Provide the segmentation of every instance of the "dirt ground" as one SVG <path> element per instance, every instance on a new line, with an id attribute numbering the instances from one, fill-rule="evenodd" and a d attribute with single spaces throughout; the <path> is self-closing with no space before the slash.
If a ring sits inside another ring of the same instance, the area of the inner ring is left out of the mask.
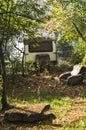
<path id="1" fill-rule="evenodd" d="M 65 125 L 63 125 L 67 123 L 69 124 L 71 128 L 69 129 L 71 130 L 72 126 L 76 125 L 79 120 L 86 119 L 86 112 L 84 109 L 86 105 L 86 102 L 81 98 L 86 96 L 86 84 L 73 86 L 62 86 L 59 82 L 59 77 L 60 73 L 65 70 L 66 71 L 66 67 L 64 67 L 65 69 L 61 70 L 56 67 L 54 67 L 52 73 L 45 73 L 34 75 L 36 74 L 30 74 L 24 77 L 24 78 L 20 76 L 16 76 L 12 81 L 8 76 L 8 80 L 7 93 L 12 98 L 17 99 L 15 98 L 20 98 L 22 99 L 29 96 L 29 94 L 35 94 L 38 96 L 39 100 L 40 101 L 44 101 L 43 96 L 40 95 L 43 93 L 56 96 L 58 97 L 58 98 L 62 96 L 63 97 L 68 97 L 70 98 L 72 102 L 71 109 L 67 110 L 65 115 L 62 119 L 58 120 L 59 119 L 54 120 L 50 120 L 33 124 L 15 124 L 3 122 L 3 113 L 0 113 L 0 130 L 64 130 Z M 40 104 L 34 103 L 36 104 L 29 105 L 29 104 L 24 107 L 25 110 L 32 110 L 36 112 L 38 112 L 42 109 L 45 104 L 45 103 Z M 84 127 L 83 130 L 85 130 Z M 70 66 L 69 69 L 71 68 Z M 24 104 L 26 103 L 25 101 Z M 52 96 L 51 98 L 53 98 Z M 80 128 L 79 130 L 81 130 Z"/>
<path id="2" fill-rule="evenodd" d="M 45 76 L 41 75 L 37 76 L 33 76 L 25 77 L 24 80 L 19 78 L 13 85 L 17 87 L 14 88 L 14 86 L 12 91 L 12 85 L 8 84 L 8 86 L 11 86 L 8 89 L 8 94 L 13 97 L 11 98 L 16 98 L 20 97 L 24 98 L 23 95 L 28 96 L 30 92 L 31 93 L 33 94 L 35 93 L 39 96 L 39 100 L 43 100 L 41 94 L 41 92 L 44 92 L 52 95 L 53 92 L 53 94 L 61 97 L 62 96 L 67 96 L 71 98 L 72 102 L 72 104 L 71 109 L 67 110 L 66 113 L 66 114 L 60 121 L 60 123 L 58 119 L 56 119 L 53 124 L 51 121 L 51 120 L 45 122 L 39 122 L 33 125 L 34 124 L 30 124 L 30 127 L 29 124 L 12 124 L 11 122 L 10 127 L 8 123 L 3 124 L 5 123 L 2 120 L 3 118 L 0 119 L 0 123 L 1 127 L 0 130 L 44 130 L 42 129 L 48 130 L 48 129 L 52 130 L 56 130 L 60 128 L 63 130 L 64 130 L 64 126 L 63 128 L 64 122 L 66 122 L 70 124 L 70 126 L 74 125 L 81 119 L 86 119 L 86 112 L 84 110 L 85 105 L 86 107 L 86 102 L 82 100 L 82 98 L 81 97 L 86 95 L 86 86 L 80 85 L 82 86 L 76 86 L 72 87 L 72 86 L 69 87 L 60 85 L 59 82 L 58 77 L 57 75 L 52 77 L 50 76 Z M 38 112 L 42 109 L 45 104 L 39 104 L 35 103 L 37 104 L 27 105 L 23 108 L 26 110 L 32 110 L 36 112 Z M 45 125 L 43 127 L 43 124 L 47 124 Z M 2 117 L 3 117 L 2 113 L 1 116 Z M 25 105 L 25 102 L 24 103 Z"/>

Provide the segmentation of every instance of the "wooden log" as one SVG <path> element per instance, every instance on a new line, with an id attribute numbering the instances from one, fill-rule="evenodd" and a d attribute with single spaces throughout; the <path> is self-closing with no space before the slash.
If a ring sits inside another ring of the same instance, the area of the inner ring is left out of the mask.
<path id="1" fill-rule="evenodd" d="M 10 122 L 24 122 L 31 123 L 40 121 L 48 119 L 55 119 L 56 118 L 54 114 L 50 113 L 49 114 L 45 114 L 45 112 L 49 110 L 50 106 L 51 105 L 48 105 L 44 106 L 44 107 L 41 112 L 32 112 L 34 113 L 24 111 L 22 110 L 16 109 L 12 109 L 5 112 L 4 116 L 4 120 Z"/>

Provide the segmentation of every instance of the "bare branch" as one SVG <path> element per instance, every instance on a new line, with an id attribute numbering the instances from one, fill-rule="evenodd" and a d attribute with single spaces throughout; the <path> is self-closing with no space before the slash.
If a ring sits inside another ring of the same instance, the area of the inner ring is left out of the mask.
<path id="1" fill-rule="evenodd" d="M 26 53 L 17 47 L 17 46 L 13 44 L 14 47 L 19 51 L 24 54 Z"/>
<path id="2" fill-rule="evenodd" d="M 75 28 L 79 35 L 82 39 L 83 40 L 86 42 L 86 40 L 81 32 L 77 26 L 74 22 L 72 22 Z"/>

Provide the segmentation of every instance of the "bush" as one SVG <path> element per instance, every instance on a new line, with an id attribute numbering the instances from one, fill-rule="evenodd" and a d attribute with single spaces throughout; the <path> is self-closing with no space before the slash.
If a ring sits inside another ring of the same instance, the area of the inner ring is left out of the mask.
<path id="1" fill-rule="evenodd" d="M 71 62 L 75 64 L 81 63 L 82 60 L 86 53 L 86 43 L 76 43 L 78 44 L 74 45 L 74 49 L 73 53 L 71 57 Z"/>
<path id="2" fill-rule="evenodd" d="M 86 68 L 86 55 L 85 55 L 81 62 L 81 64 L 85 66 Z"/>

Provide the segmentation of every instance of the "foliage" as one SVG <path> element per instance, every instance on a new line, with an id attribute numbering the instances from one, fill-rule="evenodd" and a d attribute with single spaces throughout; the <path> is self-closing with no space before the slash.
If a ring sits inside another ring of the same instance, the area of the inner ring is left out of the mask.
<path id="1" fill-rule="evenodd" d="M 77 0 L 68 1 L 68 0 L 64 1 L 66 0 L 54 0 L 53 2 L 50 0 L 49 1 L 51 5 L 50 8 L 49 16 L 48 20 L 46 24 L 46 29 L 50 30 L 52 31 L 53 29 L 56 33 L 56 30 L 59 34 L 58 40 L 59 39 L 63 39 L 64 41 L 64 39 L 69 42 L 74 41 L 78 41 L 82 39 L 82 40 L 86 41 L 86 30 L 85 32 L 86 28 L 86 22 L 85 15 L 86 17 L 85 10 L 85 1 Z"/>
<path id="2" fill-rule="evenodd" d="M 15 54 L 12 54 L 14 50 L 14 44 L 16 47 L 16 39 L 17 41 L 20 37 L 20 34 L 22 38 L 23 37 L 27 34 L 27 37 L 31 38 L 29 39 L 33 38 L 37 31 L 37 30 L 40 26 L 40 24 L 43 20 L 45 16 L 45 6 L 46 6 L 45 4 L 41 6 L 37 1 L 33 0 L 27 1 L 29 0 L 23 1 L 25 0 L 14 0 L 16 1 L 10 0 L 5 0 L 7 1 L 3 0 L 3 1 L 1 0 L 0 3 L 0 22 L 1 20 L 0 29 L 0 46 L 1 44 L 3 45 L 3 49 L 5 53 L 5 56 L 10 57 L 11 57 L 12 61 L 13 59 L 13 55 Z M 22 39 L 23 41 L 23 38 Z"/>
<path id="3" fill-rule="evenodd" d="M 3 49 L 5 54 L 5 58 L 9 60 L 11 63 L 15 62 L 15 57 L 18 61 L 20 57 L 21 56 L 17 53 L 17 55 L 18 57 L 15 56 L 15 52 L 17 52 L 18 51 L 14 51 L 19 48 L 18 47 L 15 49 L 16 45 L 16 41 L 19 41 L 21 38 L 23 41 L 24 36 L 26 36 L 26 34 L 29 39 L 33 39 L 36 33 L 37 33 L 37 29 L 40 27 L 40 23 L 44 21 L 43 20 L 45 17 L 45 8 L 47 7 L 45 3 L 41 5 L 39 3 L 37 0 L 25 0 L 27 1 L 21 0 L 14 0 L 16 1 L 10 0 L 1 0 L 0 3 L 1 8 L 0 9 L 0 22 L 1 20 L 0 29 L 0 39 L 1 43 L 0 44 L 3 44 Z M 22 49 L 21 51 L 20 49 L 20 53 L 23 53 Z"/>
<path id="4" fill-rule="evenodd" d="M 85 11 L 86 5 L 85 7 L 86 2 L 83 0 L 71 0 L 73 1 L 65 0 L 52 0 L 54 1 L 49 0 L 51 7 L 50 5 L 50 10 L 49 14 L 48 19 L 45 26 L 46 29 L 51 31 L 53 30 L 54 32 L 58 32 L 58 41 L 63 41 L 63 42 L 65 41 L 69 43 L 73 43 L 74 45 L 74 51 L 72 57 L 71 55 L 72 63 L 76 64 L 74 63 L 80 63 L 83 57 L 85 56 L 86 52 L 85 50 L 86 46 L 85 47 L 86 41 L 86 15 Z"/>
<path id="5" fill-rule="evenodd" d="M 25 72 L 26 74 L 33 73 L 35 70 L 35 66 L 33 62 L 31 60 L 30 62 L 26 62 L 25 65 Z"/>
<path id="6" fill-rule="evenodd" d="M 33 36 L 35 32 L 37 29 L 37 27 L 41 21 L 42 17 L 43 19 L 44 10 L 44 6 L 42 7 L 36 2 L 38 1 L 33 0 L 27 1 L 29 0 L 23 1 L 25 0 L 15 0 L 17 1 L 9 0 L 3 0 L 2 2 L 1 0 L 0 17 L 1 23 L 0 27 L 0 31 L 1 37 L 4 33 L 5 37 L 5 38 L 10 37 L 17 34 L 18 35 L 23 31 L 28 34 L 29 37 Z"/>
<path id="7" fill-rule="evenodd" d="M 76 44 L 74 44 L 74 51 L 71 57 L 71 62 L 75 64 L 80 63 L 85 55 L 86 53 L 86 43 L 85 42 L 79 43 L 76 42 Z"/>
<path id="8" fill-rule="evenodd" d="M 81 64 L 85 66 L 86 68 L 86 55 L 85 55 L 81 62 Z"/>
<path id="9" fill-rule="evenodd" d="M 33 38 L 37 30 L 45 16 L 45 3 L 43 6 L 39 5 L 37 0 L 36 1 L 34 0 L 16 0 L 0 0 L 0 54 L 1 66 L 3 79 L 3 83 L 2 98 L 2 110 L 9 106 L 8 102 L 7 104 L 6 89 L 6 76 L 4 54 L 7 50 L 8 43 L 9 39 L 12 39 L 15 35 L 16 37 L 20 36 L 21 33 L 23 33 L 27 34 L 28 37 Z M 24 56 L 23 54 L 22 61 L 22 74 L 24 77 L 24 71 L 23 62 Z M 24 52 L 23 53 L 24 55 Z M 9 56 L 9 53 L 8 54 Z"/>

